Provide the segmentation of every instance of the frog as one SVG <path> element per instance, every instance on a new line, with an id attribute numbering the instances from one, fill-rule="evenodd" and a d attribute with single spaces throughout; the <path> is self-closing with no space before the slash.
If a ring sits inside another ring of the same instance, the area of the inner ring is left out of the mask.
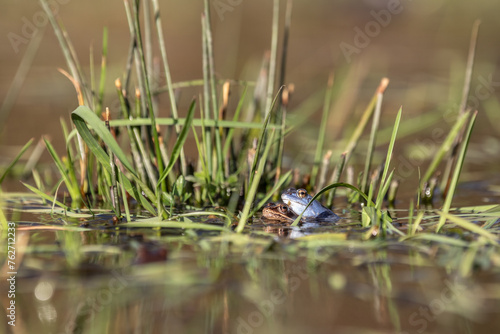
<path id="1" fill-rule="evenodd" d="M 297 216 L 291 211 L 288 205 L 281 203 L 269 203 L 262 209 L 262 217 L 266 219 L 266 220 L 270 220 L 279 222 L 292 223 Z"/>
<path id="2" fill-rule="evenodd" d="M 283 192 L 281 196 L 282 200 L 289 208 L 294 214 L 298 215 L 302 214 L 302 221 L 310 221 L 314 220 L 323 221 L 336 221 L 341 218 L 332 211 L 324 206 L 316 200 L 313 201 L 309 207 L 305 210 L 306 207 L 312 199 L 312 197 L 305 189 L 301 189 L 289 188 Z"/>

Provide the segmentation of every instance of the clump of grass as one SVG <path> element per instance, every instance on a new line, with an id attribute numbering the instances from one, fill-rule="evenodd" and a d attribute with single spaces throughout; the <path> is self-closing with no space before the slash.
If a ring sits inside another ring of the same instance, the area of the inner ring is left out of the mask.
<path id="1" fill-rule="evenodd" d="M 113 207 L 117 217 L 122 215 L 122 204 L 126 209 L 127 220 L 131 219 L 128 207 L 127 197 L 133 198 L 138 210 L 142 207 L 151 214 L 166 218 L 171 216 L 176 205 L 224 205 L 244 188 L 247 200 L 240 226 L 244 226 L 245 216 L 255 213 L 259 206 L 264 204 L 256 188 L 276 192 L 290 174 L 279 175 L 277 166 L 281 161 L 282 149 L 270 149 L 283 141 L 286 129 L 285 119 L 276 117 L 271 104 L 275 89 L 279 19 L 279 1 L 274 2 L 272 30 L 271 57 L 267 69 L 266 101 L 262 114 L 271 116 L 263 123 L 258 112 L 250 122 L 243 121 L 242 113 L 245 108 L 245 93 L 241 97 L 232 121 L 224 119 L 228 105 L 230 83 L 220 86 L 215 74 L 209 6 L 207 0 L 202 18 L 202 57 L 204 72 L 202 98 L 197 104 L 194 100 L 186 112 L 178 109 L 173 87 L 194 87 L 200 82 L 173 83 L 162 30 L 159 1 L 151 0 L 153 16 L 149 5 L 140 8 L 139 1 L 124 0 L 131 38 L 129 61 L 122 78 L 114 80 L 123 119 L 110 120 L 106 117 L 106 127 L 101 117 L 105 90 L 107 47 L 107 33 L 104 29 L 99 84 L 94 84 L 95 72 L 91 61 L 91 78 L 89 86 L 70 40 L 60 21 L 55 18 L 45 0 L 40 1 L 58 38 L 70 72 L 65 74 L 72 82 L 76 90 L 80 106 L 72 114 L 74 130 L 66 134 L 67 149 L 65 157 L 58 156 L 49 141 L 45 143 L 54 160 L 71 198 L 72 208 L 77 209 L 84 203 L 97 203 L 99 198 Z M 153 85 L 150 62 L 155 57 L 151 43 L 156 42 L 159 47 L 170 105 L 171 117 L 161 117 L 152 99 L 159 90 Z M 246 172 L 248 178 L 240 177 L 246 173 L 242 167 L 254 135 L 251 129 L 259 129 L 261 134 L 255 159 Z M 184 153 L 184 146 L 191 132 L 197 143 L 199 160 L 197 166 L 188 166 Z M 174 147 L 167 147 L 162 133 L 164 125 L 173 125 L 175 139 Z M 195 196 L 183 196 L 184 187 L 191 188 Z M 119 142 L 129 142 L 128 151 L 122 148 Z M 217 99 L 221 87 L 224 91 L 222 102 Z M 252 83 L 240 82 L 245 91 Z M 253 197 L 260 200 L 257 207 L 253 206 Z M 282 66 L 280 82 L 284 81 L 285 74 Z M 275 133 L 278 128 L 279 134 L 273 138 L 268 132 Z M 114 131 L 118 127 L 123 127 L 127 131 Z M 258 172 L 258 179 L 253 177 Z"/>
<path id="2" fill-rule="evenodd" d="M 405 238 L 413 238 L 419 235 L 425 215 L 421 210 L 413 220 L 413 205 L 407 235 L 394 227 L 390 211 L 384 208 L 385 199 L 394 204 L 398 185 L 391 161 L 398 131 L 413 120 L 402 121 L 402 108 L 398 111 L 392 131 L 379 129 L 383 106 L 381 100 L 390 80 L 383 78 L 349 137 L 335 144 L 328 141 L 328 118 L 337 116 L 330 113 L 337 92 L 331 75 L 325 88 L 297 107 L 295 120 L 289 117 L 289 97 L 293 92 L 293 85 L 286 85 L 286 60 L 292 1 L 287 1 L 281 65 L 278 61 L 279 0 L 272 3 L 273 19 L 270 27 L 271 39 L 270 52 L 266 53 L 257 83 L 236 81 L 216 77 L 209 1 L 205 1 L 201 18 L 203 79 L 175 83 L 172 77 L 163 35 L 160 6 L 157 0 L 145 0 L 143 8 L 138 1 L 124 0 L 131 38 L 128 61 L 122 77 L 115 79 L 115 90 L 120 102 L 120 119 L 102 118 L 107 62 L 107 30 L 103 32 L 100 75 L 95 75 L 92 61 L 90 84 L 86 79 L 69 38 L 62 25 L 52 14 L 45 0 L 41 0 L 63 51 L 69 71 L 66 75 L 74 85 L 80 106 L 72 113 L 73 131 L 64 130 L 67 147 L 64 157 L 59 156 L 48 140 L 46 144 L 61 176 L 56 188 L 63 183 L 70 195 L 72 210 L 86 205 L 90 207 L 102 201 L 114 208 L 117 218 L 125 214 L 128 222 L 143 209 L 156 218 L 150 225 L 180 227 L 183 222 L 172 224 L 173 219 L 185 219 L 187 229 L 191 227 L 187 217 L 176 214 L 176 208 L 224 205 L 230 209 L 226 218 L 239 211 L 239 220 L 235 231 L 242 232 L 252 216 L 274 195 L 289 184 L 293 170 L 283 166 L 285 137 L 304 122 L 322 104 L 322 119 L 315 145 L 312 169 L 302 186 L 315 191 L 314 200 L 325 196 L 327 205 L 332 205 L 336 188 L 348 188 L 348 202 L 354 207 L 362 204 L 360 225 L 366 229 L 365 239 L 376 237 L 383 239 L 392 234 Z M 436 230 L 442 232 L 446 219 L 453 220 L 449 213 L 452 199 L 464 160 L 475 117 L 464 111 L 459 117 L 435 155 L 419 184 L 419 190 L 433 177 L 469 121 L 460 149 Z M 355 171 L 356 162 L 351 160 L 371 119 L 372 123 L 361 173 L 344 183 L 344 170 Z M 192 101 L 188 108 L 182 108 L 177 103 L 174 90 L 185 87 L 200 87 L 199 98 Z M 152 60 L 160 57 L 166 85 L 158 88 L 152 73 Z M 198 161 L 194 164 L 188 163 L 183 150 L 190 137 L 196 142 Z M 168 93 L 170 116 L 160 115 L 155 98 L 162 93 Z M 382 138 L 389 145 L 383 162 L 375 163 L 375 151 Z M 48 201 L 69 210 L 54 194 L 48 195 L 41 189 L 26 185 Z M 236 109 L 230 110 L 229 95 L 242 90 Z M 477 229 L 456 220 L 457 224 L 475 233 Z M 159 55 L 154 54 L 154 43 L 159 46 Z M 174 136 L 172 145 L 168 145 L 170 135 Z M 300 215 L 292 225 L 299 225 Z M 167 126 L 174 130 L 167 134 Z"/>

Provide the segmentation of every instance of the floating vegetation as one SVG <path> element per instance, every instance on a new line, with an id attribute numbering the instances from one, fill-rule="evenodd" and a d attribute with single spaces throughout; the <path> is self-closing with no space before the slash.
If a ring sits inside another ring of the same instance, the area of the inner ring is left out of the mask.
<path id="1" fill-rule="evenodd" d="M 282 171 L 290 166 L 283 165 L 285 137 L 300 125 L 287 119 L 288 101 L 293 90 L 285 84 L 285 65 L 278 70 L 277 37 L 279 14 L 278 0 L 274 2 L 271 49 L 261 70 L 269 76 L 258 83 L 218 80 L 215 76 L 209 5 L 206 1 L 201 21 L 203 46 L 202 55 L 204 80 L 181 83 L 172 83 L 165 44 L 163 38 L 160 9 L 157 1 L 152 1 L 154 21 L 147 9 L 141 18 L 139 1 L 124 1 L 132 42 L 129 52 L 129 61 L 122 77 L 115 79 L 116 92 L 120 102 L 120 119 L 111 119 L 110 110 L 103 105 L 105 86 L 108 45 L 107 29 L 103 33 L 102 58 L 98 84 L 93 82 L 95 69 L 91 66 L 91 81 L 87 80 L 75 53 L 69 36 L 46 2 L 42 0 L 42 4 L 63 51 L 70 72 L 60 71 L 73 82 L 80 106 L 71 114 L 74 130 L 70 131 L 62 122 L 67 147 L 65 155 L 59 155 L 48 139 L 43 139 L 61 177 L 55 185 L 43 184 L 35 169 L 33 174 L 37 187 L 25 182 L 25 186 L 52 205 L 52 213 L 75 215 L 86 207 L 91 214 L 95 207 L 113 207 L 116 223 L 127 221 L 127 226 L 150 225 L 140 218 L 143 209 L 157 219 L 155 227 L 184 224 L 186 229 L 193 228 L 195 223 L 183 220 L 176 210 L 196 210 L 204 206 L 219 206 L 228 208 L 227 219 L 234 217 L 234 232 L 243 233 L 247 224 L 271 198 L 276 198 L 292 180 L 293 170 Z M 399 181 L 394 174 L 395 167 L 391 160 L 403 114 L 402 107 L 398 112 L 384 161 L 373 169 L 374 152 L 379 131 L 383 96 L 389 84 L 387 77 L 383 79 L 349 138 L 335 168 L 330 170 L 331 162 L 335 162 L 334 152 L 340 149 L 325 142 L 335 83 L 331 74 L 324 97 L 322 119 L 315 148 L 311 172 L 300 186 L 315 192 L 314 199 L 323 199 L 331 207 L 338 186 L 347 190 L 343 192 L 352 208 L 361 205 L 360 226 L 368 230 L 363 238 L 405 237 L 386 204 L 394 205 Z M 458 218 L 450 214 L 452 201 L 463 165 L 476 114 L 465 110 L 462 105 L 457 119 L 420 181 L 417 193 L 417 210 L 421 210 L 421 202 L 431 206 L 438 182 L 429 183 L 447 156 L 454 161 L 454 171 L 449 173 L 442 210 L 437 212 L 440 218 L 435 226 L 436 232 L 442 232 Z M 357 181 L 342 182 L 344 171 L 353 169 L 352 157 L 371 118 L 372 123 L 363 167 Z M 174 90 L 199 85 L 203 88 L 199 101 L 193 100 L 183 118 L 176 101 Z M 156 37 L 166 80 L 166 87 L 159 87 L 149 70 L 154 55 L 151 46 Z M 412 205 L 409 234 L 430 233 L 428 226 L 422 231 L 425 212 L 417 211 L 415 220 Z M 231 121 L 227 119 L 229 93 L 238 86 L 244 87 Z M 156 97 L 167 91 L 171 117 L 160 117 Z M 187 163 L 185 151 L 189 136 L 195 139 L 198 159 L 197 164 Z M 472 39 L 464 95 L 468 93 L 477 32 L 476 25 Z M 30 145 L 31 139 L 2 174 L 2 181 Z M 291 3 L 288 3 L 285 29 L 289 31 Z M 248 102 L 245 98 L 248 87 L 254 87 L 253 96 Z M 68 192 L 70 196 L 61 201 L 60 192 Z M 298 214 L 293 226 L 298 226 L 302 215 Z M 466 225 L 469 231 L 482 235 L 478 230 Z M 167 139 L 174 136 L 173 146 L 167 145 Z M 280 88 L 275 87 L 275 77 L 279 77 Z M 284 47 L 281 57 L 284 62 L 287 51 Z M 142 32 L 141 19 L 145 21 L 146 29 Z M 131 70 L 134 66 L 137 70 L 134 76 Z"/>

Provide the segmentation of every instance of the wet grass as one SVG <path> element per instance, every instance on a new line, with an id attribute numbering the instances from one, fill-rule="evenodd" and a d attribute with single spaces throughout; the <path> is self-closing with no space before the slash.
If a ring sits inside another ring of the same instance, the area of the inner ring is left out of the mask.
<path id="1" fill-rule="evenodd" d="M 85 207 L 90 208 L 111 206 L 118 222 L 136 220 L 141 210 L 166 221 L 176 217 L 175 210 L 220 206 L 228 208 L 227 217 L 237 217 L 235 232 L 242 233 L 247 223 L 269 199 L 274 198 L 291 183 L 292 170 L 282 173 L 291 166 L 282 166 L 285 138 L 303 122 L 294 123 L 287 120 L 288 101 L 293 90 L 286 86 L 276 87 L 275 78 L 283 85 L 286 76 L 284 63 L 277 72 L 279 13 L 278 1 L 274 3 L 270 53 L 266 57 L 257 83 L 218 80 L 215 75 L 209 4 L 205 1 L 205 10 L 201 17 L 202 41 L 203 80 L 173 84 L 163 35 L 160 9 L 157 1 L 152 1 L 152 9 L 147 7 L 141 12 L 139 1 L 124 1 L 131 37 L 129 60 L 123 75 L 115 81 L 122 119 L 110 119 L 109 111 L 105 114 L 103 104 L 105 87 L 108 45 L 107 32 L 104 28 L 100 72 L 98 76 L 91 61 L 90 82 L 86 79 L 70 39 L 63 26 L 53 15 L 46 2 L 41 1 L 63 51 L 69 71 L 66 75 L 74 85 L 80 105 L 72 114 L 73 130 L 69 131 L 63 122 L 67 150 L 65 156 L 57 153 L 48 139 L 43 139 L 61 178 L 56 184 L 44 184 L 35 170 L 36 186 L 25 184 L 28 188 L 62 210 L 77 212 Z M 393 180 L 395 167 L 391 160 L 403 112 L 399 111 L 390 139 L 385 161 L 374 169 L 373 158 L 379 132 L 383 95 L 389 84 L 389 79 L 383 79 L 346 143 L 340 158 L 335 158 L 332 153 L 341 149 L 325 142 L 327 127 L 336 84 L 332 75 L 325 89 L 322 115 L 310 175 L 304 175 L 306 181 L 300 182 L 295 178 L 295 184 L 316 193 L 315 198 L 323 198 L 328 205 L 332 205 L 337 186 L 346 186 L 348 204 L 354 208 L 361 204 L 362 227 L 369 228 L 375 237 L 387 238 L 390 233 L 402 234 L 392 224 L 390 213 L 383 205 L 394 202 L 399 180 Z M 418 197 L 416 209 L 421 210 L 422 201 L 432 205 L 434 188 L 430 189 L 429 183 L 443 163 L 454 167 L 447 180 L 444 201 L 436 231 L 440 232 L 446 224 L 453 225 L 449 215 L 476 115 L 464 109 L 462 104 L 457 120 L 438 150 L 415 191 Z M 358 167 L 360 163 L 350 161 L 371 119 L 372 124 L 363 166 L 357 180 L 343 181 L 345 171 Z M 186 113 L 178 110 L 175 90 L 201 85 L 200 98 L 194 99 Z M 159 86 L 152 72 L 152 42 L 158 42 L 166 89 Z M 478 29 L 476 25 L 472 36 L 463 95 L 468 95 Z M 228 120 L 228 96 L 237 86 L 244 87 L 232 120 Z M 157 97 L 162 91 L 168 93 L 171 117 L 159 117 Z M 198 159 L 196 163 L 188 162 L 184 151 L 189 137 L 195 139 Z M 2 180 L 29 145 L 31 140 L 2 175 Z M 417 211 L 412 234 L 418 230 L 422 215 Z M 289 30 L 291 5 L 289 1 L 285 29 Z M 60 192 L 68 191 L 69 197 L 62 202 Z M 252 98 L 246 99 L 246 92 L 253 87 Z M 286 47 L 280 57 L 286 62 Z M 172 135 L 174 146 L 166 144 Z M 331 169 L 332 161 L 337 166 Z M 56 191 L 46 193 L 51 188 Z"/>

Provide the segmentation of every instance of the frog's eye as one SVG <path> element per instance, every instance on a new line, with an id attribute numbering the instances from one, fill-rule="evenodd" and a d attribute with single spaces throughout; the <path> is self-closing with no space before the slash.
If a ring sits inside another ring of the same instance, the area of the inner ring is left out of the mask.
<path id="1" fill-rule="evenodd" d="M 281 213 L 287 214 L 288 212 L 288 206 L 284 205 L 280 205 L 279 204 L 278 209 Z"/>
<path id="2" fill-rule="evenodd" d="M 296 191 L 298 192 L 297 193 L 298 197 L 303 198 L 305 198 L 307 195 L 307 191 L 304 189 L 300 189 Z"/>

